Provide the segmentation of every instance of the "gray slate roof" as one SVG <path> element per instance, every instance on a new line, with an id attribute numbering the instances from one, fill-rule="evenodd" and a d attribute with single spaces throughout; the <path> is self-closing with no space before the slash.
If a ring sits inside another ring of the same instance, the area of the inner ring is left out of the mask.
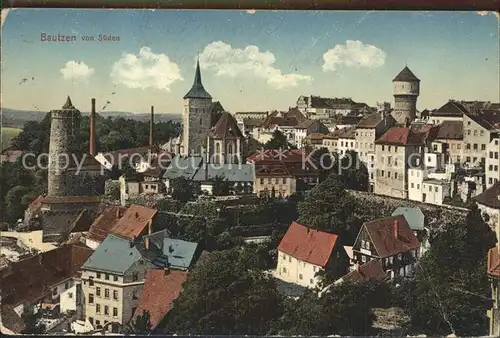
<path id="1" fill-rule="evenodd" d="M 164 179 L 174 179 L 179 177 L 183 177 L 187 179 L 192 179 L 202 162 L 202 156 L 188 156 L 188 157 L 177 155 L 172 160 L 170 164 L 166 170 L 163 176 Z"/>
<path id="2" fill-rule="evenodd" d="M 193 242 L 189 242 L 181 240 L 169 238 L 165 238 L 163 244 L 163 254 L 168 257 L 168 262 L 171 268 L 188 269 L 191 265 L 197 249 L 198 244 Z"/>
<path id="3" fill-rule="evenodd" d="M 391 216 L 402 215 L 404 216 L 407 222 L 412 230 L 424 230 L 425 218 L 424 214 L 423 213 L 420 208 L 398 207 L 392 214 Z"/>
<path id="4" fill-rule="evenodd" d="M 196 173 L 193 178 L 194 181 L 206 181 L 206 179 L 211 180 L 215 179 L 216 176 L 221 176 L 225 178 L 231 182 L 249 182 L 253 181 L 254 173 L 254 166 L 251 164 L 209 164 L 207 169 L 207 164 L 203 164 L 200 168 Z"/>
<path id="5" fill-rule="evenodd" d="M 95 270 L 123 275 L 135 262 L 139 260 L 142 256 L 135 246 L 131 246 L 129 240 L 121 238 L 110 233 L 106 238 L 96 249 L 94 252 L 81 268 L 86 269 Z"/>
<path id="6" fill-rule="evenodd" d="M 212 99 L 212 97 L 204 88 L 202 84 L 201 77 L 200 67 L 199 64 L 199 59 L 197 62 L 195 76 L 194 81 L 192 87 L 189 91 L 183 98 L 186 99 L 196 99 L 194 98 L 203 99 Z"/>

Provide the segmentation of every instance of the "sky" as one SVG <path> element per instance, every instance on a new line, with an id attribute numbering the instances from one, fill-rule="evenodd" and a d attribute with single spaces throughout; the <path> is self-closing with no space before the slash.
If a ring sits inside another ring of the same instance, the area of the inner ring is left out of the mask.
<path id="1" fill-rule="evenodd" d="M 374 106 L 377 101 L 392 101 L 392 80 L 406 64 L 421 80 L 420 96 L 416 105 L 419 110 L 437 108 L 451 99 L 499 101 L 499 19 L 495 13 L 479 12 L 275 11 L 113 10 L 48 9 L 15 9 L 2 16 L 1 106 L 15 109 L 47 111 L 60 108 L 69 94 L 75 106 L 82 111 L 90 111 L 90 98 L 96 97 L 98 110 L 147 113 L 153 104 L 157 113 L 181 114 L 183 106 L 183 97 L 191 87 L 198 53 L 205 89 L 230 112 L 249 111 L 285 110 L 295 105 L 299 95 L 317 95 L 327 97 L 345 97 Z M 75 36 L 76 41 L 42 41 L 42 34 Z M 99 34 L 117 37 L 118 41 L 98 41 Z M 85 36 L 94 37 L 94 41 L 82 41 Z"/>

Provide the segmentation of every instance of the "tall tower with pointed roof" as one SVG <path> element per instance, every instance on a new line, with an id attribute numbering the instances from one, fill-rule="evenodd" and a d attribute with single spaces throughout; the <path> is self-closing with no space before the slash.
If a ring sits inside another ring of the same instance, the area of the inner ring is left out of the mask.
<path id="1" fill-rule="evenodd" d="M 50 138 L 49 147 L 48 176 L 48 196 L 53 197 L 71 196 L 73 187 L 69 184 L 66 175 L 71 164 L 69 161 L 73 159 L 72 154 L 77 153 L 78 145 L 78 135 L 80 127 L 80 119 L 81 115 L 79 110 L 74 107 L 69 96 L 68 96 L 65 103 L 61 109 L 50 111 L 51 121 Z"/>
<path id="2" fill-rule="evenodd" d="M 416 105 L 420 90 L 420 81 L 406 65 L 405 68 L 393 79 L 394 91 L 394 101 L 395 105 L 392 114 L 398 124 L 403 125 L 413 121 L 415 119 L 417 110 Z"/>
<path id="3" fill-rule="evenodd" d="M 211 127 L 211 119 L 212 97 L 203 87 L 200 68 L 198 59 L 197 61 L 194 81 L 192 87 L 184 97 L 184 106 L 182 118 L 182 139 L 181 154 L 185 155 L 194 154 L 202 154 L 202 149 L 206 149 L 206 142 L 208 133 Z"/>

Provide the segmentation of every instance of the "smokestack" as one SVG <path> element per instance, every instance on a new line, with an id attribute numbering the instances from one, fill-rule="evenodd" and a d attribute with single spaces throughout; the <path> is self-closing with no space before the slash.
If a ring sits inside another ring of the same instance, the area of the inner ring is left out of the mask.
<path id="1" fill-rule="evenodd" d="M 153 137 L 154 119 L 154 106 L 151 106 L 151 110 L 150 125 L 149 141 L 149 145 L 150 149 L 152 148 L 153 144 Z"/>
<path id="2" fill-rule="evenodd" d="M 94 156 L 96 155 L 95 142 L 95 117 L 96 109 L 95 107 L 96 103 L 96 99 L 92 97 L 91 102 L 90 125 L 90 134 L 89 147 L 89 151 L 90 155 Z"/>
<path id="3" fill-rule="evenodd" d="M 145 240 L 145 248 L 148 249 L 149 249 L 149 237 L 146 237 Z"/>
<path id="4" fill-rule="evenodd" d="M 399 224 L 397 219 L 395 220 L 394 221 L 394 236 L 397 240 L 399 237 Z"/>

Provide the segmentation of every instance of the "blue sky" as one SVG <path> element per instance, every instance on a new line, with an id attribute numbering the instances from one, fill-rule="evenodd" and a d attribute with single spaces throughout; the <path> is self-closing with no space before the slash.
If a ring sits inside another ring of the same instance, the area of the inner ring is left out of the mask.
<path id="1" fill-rule="evenodd" d="M 110 10 L 18 9 L 9 12 L 2 27 L 2 107 L 47 111 L 61 106 L 69 93 L 76 107 L 88 112 L 91 97 L 95 97 L 99 108 L 110 101 L 106 109 L 146 113 L 153 104 L 158 112 L 175 114 L 182 111 L 182 98 L 192 84 L 196 56 L 199 51 L 203 82 L 207 91 L 229 111 L 255 111 L 287 108 L 295 105 L 298 96 L 311 94 L 332 97 L 347 97 L 373 105 L 378 101 L 392 101 L 392 78 L 407 64 L 422 81 L 418 109 L 436 108 L 451 98 L 459 99 L 499 101 L 499 42 L 498 19 L 493 13 L 481 15 L 476 12 L 369 12 L 257 11 L 252 14 L 246 11 L 128 10 Z M 75 42 L 41 42 L 41 33 L 77 36 Z M 96 36 L 100 34 L 117 36 L 121 41 L 109 42 L 83 42 L 81 36 Z M 29 79 L 20 85 L 21 79 Z"/>

